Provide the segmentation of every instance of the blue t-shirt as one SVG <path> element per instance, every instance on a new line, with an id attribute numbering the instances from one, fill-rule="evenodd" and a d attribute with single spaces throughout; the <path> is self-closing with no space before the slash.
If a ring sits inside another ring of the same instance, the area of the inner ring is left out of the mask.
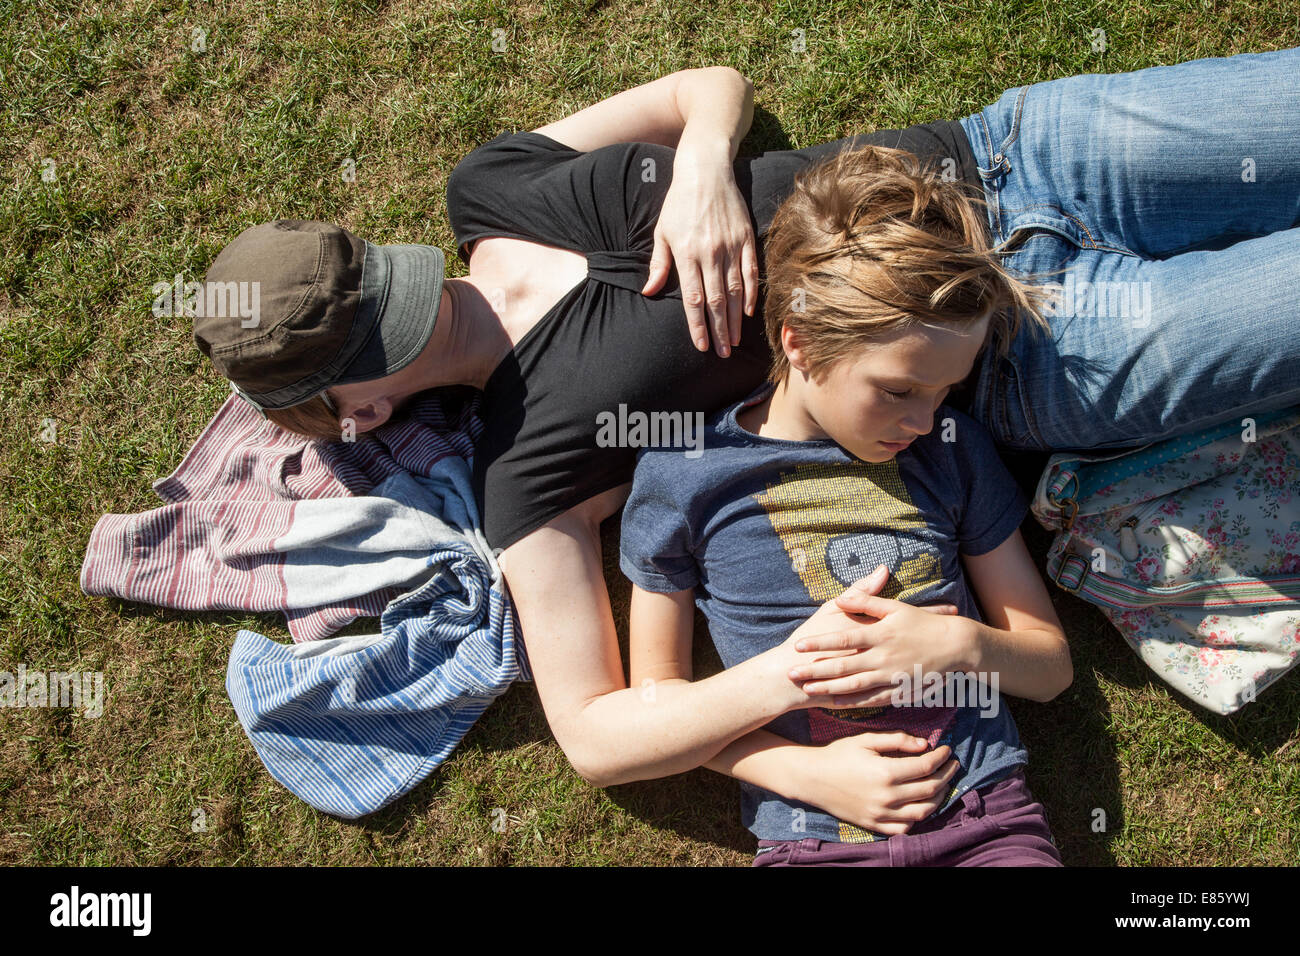
<path id="1" fill-rule="evenodd" d="M 641 451 L 622 519 L 620 566 L 633 583 L 652 593 L 692 589 L 726 668 L 784 642 L 817 608 L 883 562 L 891 572 L 881 596 L 919 605 L 951 602 L 962 616 L 983 620 L 963 575 L 958 552 L 975 556 L 992 550 L 1018 529 L 1028 509 L 1027 499 L 1004 465 L 986 428 L 947 404 L 938 408 L 933 429 L 883 464 L 861 461 L 832 440 L 793 441 L 761 437 L 738 426 L 736 412 L 766 398 L 773 386 L 764 384 L 746 399 L 711 417 L 695 450 L 654 446 Z M 1001 780 L 1028 759 L 1011 716 L 996 694 L 978 699 L 971 686 L 946 691 L 921 677 L 932 692 L 928 706 L 891 706 L 850 710 L 799 709 L 777 717 L 765 728 L 796 743 L 817 744 L 868 730 L 905 731 L 927 739 L 934 748 L 948 743 L 960 766 L 942 812 L 967 791 Z M 886 837 L 843 822 L 818 809 L 742 782 L 742 821 L 759 839 L 788 840 L 812 837 L 834 842 L 868 842 Z"/>

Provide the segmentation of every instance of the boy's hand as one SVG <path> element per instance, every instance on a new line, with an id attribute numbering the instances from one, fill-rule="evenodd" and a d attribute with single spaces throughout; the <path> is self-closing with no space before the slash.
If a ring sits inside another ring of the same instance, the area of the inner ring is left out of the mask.
<path id="1" fill-rule="evenodd" d="M 871 622 L 829 633 L 824 632 L 794 640 L 795 649 L 810 654 L 810 660 L 793 668 L 788 674 L 809 696 L 834 696 L 833 707 L 874 707 L 890 705 L 895 688 L 895 675 L 906 674 L 910 678 L 918 665 L 923 674 L 945 674 L 969 669 L 973 653 L 974 630 L 968 626 L 970 619 L 957 615 L 954 606 L 950 612 L 936 607 L 923 608 L 875 595 L 887 576 L 878 572 L 848 588 L 833 602 L 854 617 L 860 615 L 872 618 Z"/>
<path id="2" fill-rule="evenodd" d="M 798 627 L 784 643 L 768 652 L 786 680 L 797 686 L 789 708 L 879 706 L 890 704 L 891 684 L 876 704 L 853 703 L 834 694 L 856 693 L 854 700 L 862 700 L 862 688 L 820 690 L 801 682 L 818 679 L 823 687 L 831 682 L 825 679 L 855 674 L 872 662 L 864 660 L 862 636 L 866 627 L 860 615 L 854 612 L 868 601 L 880 601 L 930 616 L 956 617 L 958 609 L 950 603 L 917 607 L 875 597 L 888 579 L 888 569 L 882 565 L 870 575 L 854 583 L 839 596 L 826 602 L 809 618 Z M 892 671 L 885 678 L 886 684 L 892 677 Z"/>
<path id="3" fill-rule="evenodd" d="M 944 803 L 959 765 L 946 745 L 927 752 L 927 741 L 904 732 L 866 732 L 834 740 L 828 744 L 806 748 L 810 765 L 807 788 L 796 798 L 813 805 L 841 820 L 886 836 L 905 833 L 917 822 L 932 814 Z"/>

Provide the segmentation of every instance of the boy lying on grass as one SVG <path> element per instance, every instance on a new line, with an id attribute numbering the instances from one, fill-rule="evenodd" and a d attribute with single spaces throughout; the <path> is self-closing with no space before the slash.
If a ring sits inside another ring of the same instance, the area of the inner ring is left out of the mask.
<path id="1" fill-rule="evenodd" d="M 902 151 L 870 147 L 840 154 L 807 170 L 775 218 L 767 241 L 767 328 L 775 363 L 769 382 L 707 422 L 702 454 L 655 447 L 642 451 L 622 520 L 620 565 L 631 581 L 630 682 L 653 707 L 655 682 L 691 681 L 692 603 L 703 611 L 724 666 L 752 668 L 756 691 L 772 699 L 770 730 L 790 746 L 738 738 L 706 765 L 742 780 L 742 821 L 760 840 L 754 865 L 1062 865 L 1042 809 L 1027 789 L 1023 768 L 1028 756 L 998 692 L 1047 702 L 1073 680 L 1069 652 L 1058 618 L 1018 530 L 1028 505 L 981 424 L 942 401 L 968 374 L 993 332 L 1006 347 L 1025 312 L 1042 325 L 1033 291 L 1000 267 L 973 200 Z M 871 761 L 875 785 L 860 792 L 774 793 L 747 781 L 758 760 L 797 760 L 801 748 L 841 747 L 845 759 Z M 841 634 L 785 634 L 835 603 L 865 623 Z"/>

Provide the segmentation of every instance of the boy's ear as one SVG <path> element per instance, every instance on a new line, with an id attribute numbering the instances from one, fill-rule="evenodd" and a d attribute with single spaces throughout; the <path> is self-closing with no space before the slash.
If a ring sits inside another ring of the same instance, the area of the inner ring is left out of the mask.
<path id="1" fill-rule="evenodd" d="M 783 324 L 781 334 L 782 346 L 791 367 L 801 372 L 806 372 L 807 366 L 802 347 L 802 334 L 787 324 Z"/>

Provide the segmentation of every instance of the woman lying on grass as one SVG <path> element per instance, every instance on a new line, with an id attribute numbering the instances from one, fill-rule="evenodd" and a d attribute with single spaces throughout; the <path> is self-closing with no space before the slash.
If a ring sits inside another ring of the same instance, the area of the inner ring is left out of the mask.
<path id="1" fill-rule="evenodd" d="M 618 511 L 631 488 L 637 446 L 598 441 L 609 416 L 634 412 L 702 416 L 746 398 L 766 379 L 773 359 L 758 307 L 758 267 L 769 225 L 802 168 L 852 145 L 898 146 L 941 166 L 947 189 L 927 193 L 941 207 L 963 188 L 984 205 L 989 233 L 955 256 L 997 254 L 1009 277 L 1068 271 L 1080 281 L 1155 286 L 1140 316 L 1091 315 L 1086 296 L 1068 302 L 1045 336 L 1037 307 L 1017 282 L 1005 286 L 1019 300 L 1003 304 L 1006 340 L 986 349 L 969 377 L 971 417 L 1008 448 L 1129 447 L 1300 401 L 1294 370 L 1300 342 L 1292 333 L 1300 300 L 1300 163 L 1290 130 L 1270 117 L 1298 113 L 1297 50 L 1191 62 L 1112 76 L 1085 75 L 1014 89 L 984 110 L 961 119 L 736 160 L 752 112 L 750 84 L 730 68 L 684 71 L 622 93 L 536 131 L 500 135 L 461 161 L 448 182 L 448 213 L 469 275 L 444 281 L 440 250 L 425 246 L 375 246 L 336 226 L 284 222 L 248 229 L 216 257 L 209 281 L 261 281 L 261 327 L 212 318 L 195 327 L 198 344 L 241 393 L 286 429 L 325 440 L 378 427 L 420 391 L 453 383 L 481 388 L 486 435 L 475 456 L 476 495 L 489 544 L 498 549 L 541 701 L 555 737 L 580 775 L 598 785 L 662 776 L 707 765 L 866 829 L 882 827 L 882 806 L 905 821 L 926 815 L 947 797 L 944 748 L 917 755 L 887 781 L 888 795 L 868 806 L 861 794 L 881 791 L 869 734 L 852 739 L 861 746 L 796 746 L 759 728 L 788 711 L 821 702 L 786 677 L 794 652 L 787 644 L 701 681 L 661 685 L 652 708 L 626 682 L 600 559 L 600 522 Z M 953 377 L 919 361 L 906 381 L 871 383 L 897 393 L 887 416 L 853 425 L 883 443 L 922 434 Z M 848 612 L 872 606 L 857 598 L 805 621 L 792 635 L 865 634 Z M 927 650 L 903 641 L 890 664 L 928 663 Z M 904 285 L 932 268 L 923 258 L 901 267 Z M 923 205 L 903 217 L 923 228 L 935 214 Z M 1268 174 L 1243 183 L 1243 157 Z M 1000 545 L 1024 563 L 1018 532 Z M 953 300 L 926 306 L 976 315 Z"/>

